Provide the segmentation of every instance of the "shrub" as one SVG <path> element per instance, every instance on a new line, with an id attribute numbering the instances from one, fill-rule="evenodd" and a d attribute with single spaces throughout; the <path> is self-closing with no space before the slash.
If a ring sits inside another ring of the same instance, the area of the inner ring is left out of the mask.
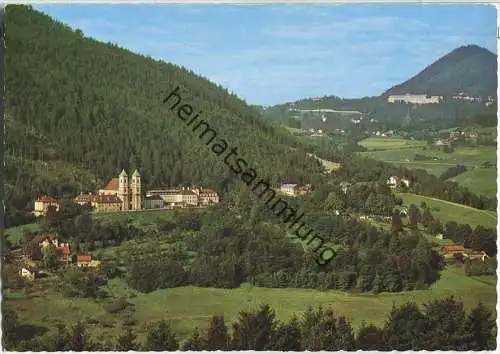
<path id="1" fill-rule="evenodd" d="M 116 300 L 111 302 L 105 303 L 103 306 L 105 310 L 109 313 L 116 313 L 121 311 L 125 309 L 130 303 L 127 302 L 125 298 L 120 298 Z"/>
<path id="2" fill-rule="evenodd" d="M 134 326 L 137 322 L 137 320 L 132 316 L 127 316 L 123 321 L 123 326 Z"/>

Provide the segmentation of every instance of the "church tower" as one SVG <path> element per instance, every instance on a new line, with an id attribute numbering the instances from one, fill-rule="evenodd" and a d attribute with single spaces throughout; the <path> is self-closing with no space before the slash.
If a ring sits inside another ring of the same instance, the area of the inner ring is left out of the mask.
<path id="1" fill-rule="evenodd" d="M 141 177 L 137 169 L 133 172 L 132 176 L 131 185 L 131 194 L 132 204 L 131 206 L 132 210 L 141 210 Z"/>
<path id="2" fill-rule="evenodd" d="M 119 181 L 118 196 L 122 201 L 122 211 L 127 211 L 129 210 L 130 202 L 130 193 L 129 188 L 128 177 L 124 169 L 122 171 L 119 176 Z"/>

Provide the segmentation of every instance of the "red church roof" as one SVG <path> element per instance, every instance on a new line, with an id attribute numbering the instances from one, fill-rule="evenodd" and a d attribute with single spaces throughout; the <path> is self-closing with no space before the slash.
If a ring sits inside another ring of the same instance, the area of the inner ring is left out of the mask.
<path id="1" fill-rule="evenodd" d="M 119 186 L 119 182 L 118 178 L 112 178 L 109 183 L 108 183 L 104 189 L 105 190 L 114 190 L 112 191 L 118 190 Z"/>

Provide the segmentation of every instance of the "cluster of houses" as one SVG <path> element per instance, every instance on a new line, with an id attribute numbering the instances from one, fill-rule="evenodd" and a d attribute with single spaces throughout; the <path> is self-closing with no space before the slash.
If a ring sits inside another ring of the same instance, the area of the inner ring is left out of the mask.
<path id="1" fill-rule="evenodd" d="M 387 137 L 392 137 L 394 135 L 394 131 L 392 130 L 388 130 L 384 132 L 377 131 L 372 133 L 376 136 Z"/>
<path id="2" fill-rule="evenodd" d="M 483 97 L 473 96 L 466 95 L 464 92 L 459 92 L 458 94 L 452 97 L 453 100 L 461 102 L 476 103 L 483 103 L 483 101 L 486 106 L 488 106 L 492 105 L 495 101 L 496 100 L 494 97 L 490 96 L 484 99 Z"/>
<path id="3" fill-rule="evenodd" d="M 404 177 L 392 176 L 388 178 L 386 182 L 389 187 L 394 188 L 398 187 L 399 186 L 404 186 L 408 188 L 410 187 L 410 180 Z"/>
<path id="4" fill-rule="evenodd" d="M 80 205 L 90 205 L 95 212 L 109 212 L 132 211 L 147 209 L 155 209 L 171 207 L 206 206 L 219 203 L 219 196 L 215 191 L 197 186 L 192 187 L 162 190 L 156 190 L 148 191 L 145 198 L 142 197 L 141 184 L 141 176 L 136 169 L 131 176 L 130 181 L 126 172 L 123 169 L 119 176 L 111 179 L 105 187 L 99 190 L 97 194 L 90 193 L 86 194 L 82 193 L 73 199 L 73 202 Z M 57 200 L 51 196 L 44 196 L 34 201 L 34 212 L 35 216 L 39 216 L 46 215 L 49 208 L 54 208 L 57 212 L 59 209 L 59 204 Z"/>
<path id="5" fill-rule="evenodd" d="M 290 196 L 296 196 L 308 194 L 312 192 L 315 187 L 316 186 L 310 185 L 312 184 L 307 184 L 303 186 L 299 186 L 298 184 L 284 183 L 286 184 L 281 184 L 279 188 L 279 192 Z"/>
<path id="6" fill-rule="evenodd" d="M 302 129 L 298 132 L 295 134 L 301 136 L 318 137 L 322 137 L 326 136 L 326 132 L 321 129 L 317 129 L 312 128 L 308 129 Z"/>
<path id="7" fill-rule="evenodd" d="M 456 256 L 462 256 L 467 259 L 472 260 L 480 260 L 484 262 L 486 258 L 488 258 L 487 254 L 483 251 L 473 251 L 469 249 L 464 248 L 463 246 L 454 245 L 452 246 L 446 246 L 442 247 L 442 253 L 445 258 L 450 258 Z"/>
<path id="8" fill-rule="evenodd" d="M 57 236 L 48 234 L 43 234 L 41 235 L 37 235 L 30 241 L 31 249 L 37 249 L 41 252 L 24 253 L 23 258 L 23 264 L 19 271 L 19 275 L 24 278 L 29 280 L 33 280 L 44 274 L 44 273 L 38 266 L 44 252 L 49 247 L 54 247 L 55 252 L 58 262 L 68 265 L 72 264 L 78 267 L 87 267 L 95 269 L 99 269 L 101 265 L 101 261 L 92 259 L 91 255 L 77 255 L 72 253 L 70 245 L 68 242 L 59 242 Z"/>

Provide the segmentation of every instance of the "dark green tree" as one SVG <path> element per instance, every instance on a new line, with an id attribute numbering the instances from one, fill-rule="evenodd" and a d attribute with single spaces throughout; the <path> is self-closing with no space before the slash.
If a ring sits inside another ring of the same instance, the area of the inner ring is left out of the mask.
<path id="1" fill-rule="evenodd" d="M 415 303 L 407 303 L 397 308 L 394 307 L 389 315 L 384 328 L 387 338 L 389 350 L 422 350 L 423 341 L 425 326 L 425 318 Z"/>
<path id="2" fill-rule="evenodd" d="M 418 224 L 421 220 L 421 214 L 419 209 L 415 204 L 411 204 L 408 209 L 409 223 L 410 228 L 415 229 L 417 229 L 418 225 Z"/>
<path id="3" fill-rule="evenodd" d="M 468 350 L 493 350 L 497 347 L 496 340 L 494 335 L 497 329 L 495 320 L 493 318 L 491 311 L 487 310 L 481 303 L 472 310 L 467 319 L 466 324 L 466 330 L 470 336 L 470 341 L 468 344 Z"/>
<path id="4" fill-rule="evenodd" d="M 199 330 L 196 328 L 191 336 L 185 342 L 182 349 L 185 351 L 201 351 L 206 350 L 206 345 L 204 340 L 200 335 Z"/>
<path id="5" fill-rule="evenodd" d="M 385 332 L 381 329 L 373 325 L 368 325 L 363 322 L 359 331 L 356 339 L 356 343 L 357 349 L 365 351 L 370 350 L 377 350 L 379 351 L 386 350 L 386 339 Z"/>
<path id="6" fill-rule="evenodd" d="M 393 213 L 392 218 L 392 229 L 394 232 L 398 232 L 403 230 L 403 225 L 400 212 L 399 210 L 395 210 Z"/>
<path id="7" fill-rule="evenodd" d="M 175 351 L 179 349 L 179 344 L 175 334 L 171 329 L 169 324 L 163 320 L 158 322 L 149 324 L 147 328 L 146 335 L 146 340 L 144 345 L 144 349 L 148 351 Z"/>
<path id="8" fill-rule="evenodd" d="M 235 323 L 233 323 L 233 339 L 232 344 L 233 350 L 270 350 L 275 333 L 276 328 L 275 315 L 268 305 L 261 305 L 259 310 L 255 313 L 240 312 L 239 320 Z"/>
<path id="9" fill-rule="evenodd" d="M 136 336 L 133 332 L 131 328 L 126 328 L 123 333 L 121 333 L 117 339 L 115 349 L 117 351 L 135 351 L 139 349 L 139 348 L 136 342 Z"/>
<path id="10" fill-rule="evenodd" d="M 231 340 L 226 325 L 222 316 L 214 316 L 211 321 L 210 325 L 207 331 L 206 346 L 207 350 L 220 350 L 225 351 L 230 349 Z"/>
<path id="11" fill-rule="evenodd" d="M 280 322 L 277 327 L 274 338 L 273 337 L 271 348 L 270 350 L 277 351 L 303 351 L 301 340 L 302 335 L 300 329 L 300 325 L 297 318 L 293 317 L 289 323 L 284 323 Z"/>

